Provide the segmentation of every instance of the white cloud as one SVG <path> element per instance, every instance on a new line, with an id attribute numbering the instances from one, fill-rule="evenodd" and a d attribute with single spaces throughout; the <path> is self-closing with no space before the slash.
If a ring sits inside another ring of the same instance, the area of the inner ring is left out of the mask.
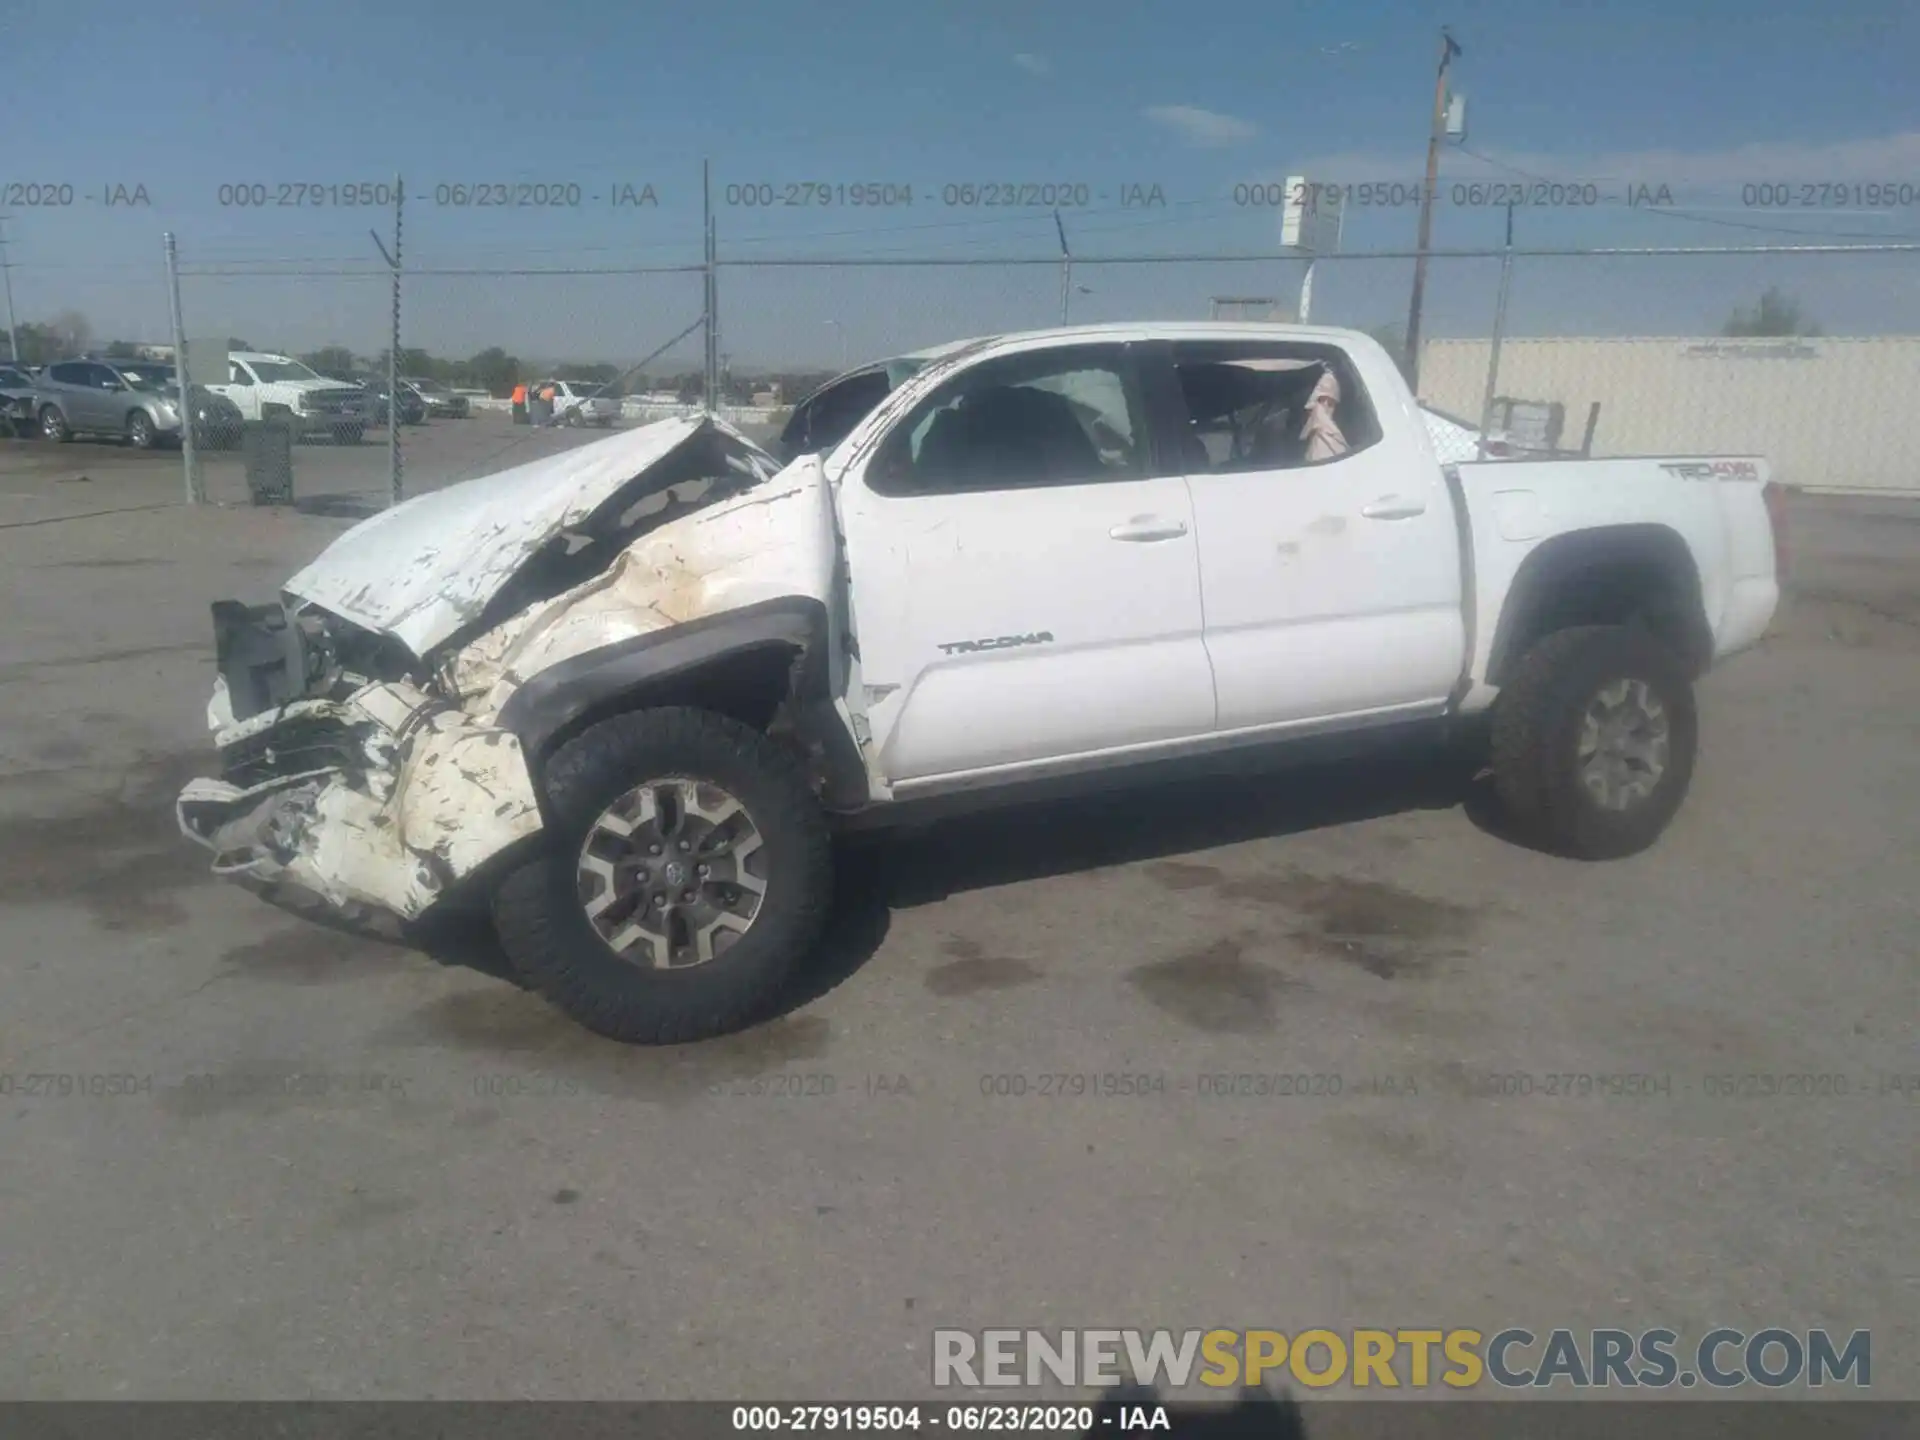
<path id="1" fill-rule="evenodd" d="M 1452 180 L 1517 180 L 1529 176 L 1558 181 L 1664 184 L 1693 188 L 1728 187 L 1769 180 L 1910 183 L 1920 168 L 1920 131 L 1818 144 L 1766 141 L 1713 150 L 1662 149 L 1552 154 L 1530 151 L 1482 149 L 1485 158 L 1451 147 L 1442 152 L 1442 176 Z M 1424 163 L 1424 148 L 1414 144 L 1401 159 L 1368 152 L 1334 153 L 1311 158 L 1289 167 L 1287 171 L 1336 182 L 1379 180 L 1417 182 Z"/>
<path id="2" fill-rule="evenodd" d="M 1259 131 L 1255 125 L 1239 118 L 1201 108 L 1182 105 L 1157 105 L 1149 107 L 1143 112 L 1147 118 L 1172 129 L 1195 145 L 1213 147 L 1229 145 L 1252 138 Z"/>
<path id="3" fill-rule="evenodd" d="M 1012 64 L 1034 76 L 1045 76 L 1051 73 L 1053 67 L 1045 57 L 1025 52 L 1012 55 Z"/>

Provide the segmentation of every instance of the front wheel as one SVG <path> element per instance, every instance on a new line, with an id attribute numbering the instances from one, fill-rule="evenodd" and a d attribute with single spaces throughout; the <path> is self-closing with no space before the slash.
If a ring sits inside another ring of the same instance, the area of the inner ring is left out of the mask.
<path id="1" fill-rule="evenodd" d="M 1627 627 L 1581 627 L 1551 634 L 1529 651 L 1494 703 L 1491 764 L 1496 792 L 1519 828 L 1551 850 L 1584 860 L 1620 858 L 1649 848 L 1667 828 L 1689 789 L 1697 752 L 1698 724 L 1692 684 L 1681 660 L 1649 633 Z"/>
<path id="2" fill-rule="evenodd" d="M 732 1032 L 768 1015 L 824 928 L 832 891 L 831 847 L 825 820 L 795 759 L 756 730 L 711 712 L 669 708 L 614 717 L 589 728 L 555 752 L 544 773 L 550 822 L 545 852 L 507 876 L 494 896 L 494 918 L 503 947 L 526 982 L 580 1024 L 611 1039 L 638 1044 L 682 1043 Z"/>
<path id="3" fill-rule="evenodd" d="M 153 448 L 157 438 L 157 431 L 151 419 L 144 410 L 135 410 L 128 417 L 126 428 L 127 440 L 133 448 L 145 450 Z"/>

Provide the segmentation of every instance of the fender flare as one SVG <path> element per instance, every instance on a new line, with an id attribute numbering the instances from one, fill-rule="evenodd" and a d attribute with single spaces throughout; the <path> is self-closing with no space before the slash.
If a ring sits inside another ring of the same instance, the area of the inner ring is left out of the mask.
<path id="1" fill-rule="evenodd" d="M 822 775 L 822 800 L 832 809 L 857 809 L 870 795 L 864 759 L 833 704 L 828 668 L 829 618 L 827 607 L 817 599 L 795 596 L 762 602 L 590 650 L 536 673 L 514 691 L 500 710 L 497 725 L 515 734 L 536 778 L 553 750 L 586 725 L 613 714 L 675 703 L 700 678 L 749 655 L 786 656 L 796 729 Z"/>
<path id="2" fill-rule="evenodd" d="M 1668 617 L 1679 627 L 1676 637 L 1683 660 L 1698 673 L 1712 660 L 1713 634 L 1705 612 L 1698 565 L 1684 538 L 1667 524 L 1636 523 L 1573 531 L 1545 539 L 1521 561 L 1501 607 L 1488 654 L 1487 680 L 1495 686 L 1503 683 L 1537 635 L 1536 622 L 1544 615 L 1551 615 L 1564 598 L 1579 593 L 1583 581 L 1610 573 L 1648 571 L 1660 578 L 1660 587 L 1643 598 L 1658 602 L 1652 613 Z M 1628 606 L 1628 614 L 1646 615 L 1649 610 L 1639 604 Z"/>

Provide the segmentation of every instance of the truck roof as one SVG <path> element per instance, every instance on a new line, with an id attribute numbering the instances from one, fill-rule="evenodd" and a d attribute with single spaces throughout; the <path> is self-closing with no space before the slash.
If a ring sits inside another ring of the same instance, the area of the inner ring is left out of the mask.
<path id="1" fill-rule="evenodd" d="M 1094 340 L 1144 332 L 1171 339 L 1288 339 L 1304 341 L 1350 341 L 1368 338 L 1362 332 L 1340 327 L 1253 321 L 1159 321 L 1147 320 L 1046 328 L 996 334 L 943 344 L 907 353 L 897 358 L 931 360 L 983 343 Z"/>

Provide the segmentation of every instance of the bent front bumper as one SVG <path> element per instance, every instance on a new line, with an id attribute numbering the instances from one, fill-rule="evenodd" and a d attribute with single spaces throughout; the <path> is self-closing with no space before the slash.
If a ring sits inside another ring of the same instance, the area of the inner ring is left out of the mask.
<path id="1" fill-rule="evenodd" d="M 410 921 L 421 916 L 485 863 L 543 827 L 538 802 L 517 736 L 479 723 L 412 685 L 371 683 L 340 700 L 302 698 L 218 731 L 225 776 L 190 781 L 175 803 L 181 832 L 212 851 L 214 873 L 260 885 L 294 886 L 347 916 L 372 908 Z M 209 715 L 227 715 L 224 678 L 217 683 Z"/>

